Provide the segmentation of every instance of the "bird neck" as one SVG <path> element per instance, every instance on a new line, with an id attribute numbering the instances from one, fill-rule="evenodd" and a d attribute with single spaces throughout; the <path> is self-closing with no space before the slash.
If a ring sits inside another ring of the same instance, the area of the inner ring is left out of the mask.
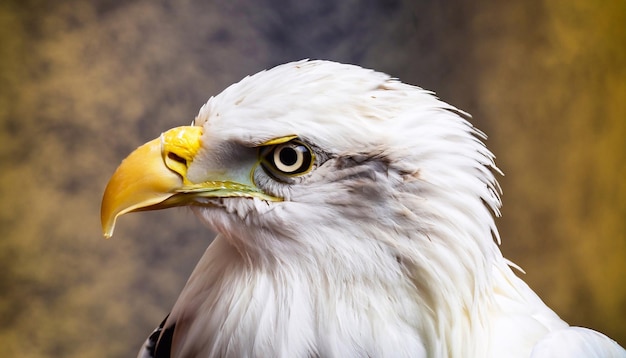
<path id="1" fill-rule="evenodd" d="M 478 296 L 486 294 L 475 290 L 474 278 L 464 272 L 464 282 L 446 282 L 447 274 L 432 275 L 436 270 L 417 267 L 406 258 L 387 254 L 385 246 L 369 247 L 370 253 L 342 253 L 340 249 L 322 256 L 312 256 L 296 261 L 272 260 L 257 261 L 242 255 L 225 237 L 218 237 L 207 251 L 190 278 L 172 312 L 172 319 L 177 321 L 176 337 L 188 337 L 182 331 L 193 332 L 206 336 L 192 341 L 179 341 L 176 348 L 185 357 L 188 353 L 203 352 L 212 355 L 306 356 L 310 355 L 327 356 L 472 356 L 488 345 L 473 334 L 477 329 L 484 330 L 482 319 L 487 308 L 480 302 L 491 302 Z M 357 259 L 367 255 L 375 259 L 369 260 Z M 197 320 L 204 315 L 209 315 L 210 320 Z M 354 247 L 369 248 L 365 245 L 350 245 Z"/>

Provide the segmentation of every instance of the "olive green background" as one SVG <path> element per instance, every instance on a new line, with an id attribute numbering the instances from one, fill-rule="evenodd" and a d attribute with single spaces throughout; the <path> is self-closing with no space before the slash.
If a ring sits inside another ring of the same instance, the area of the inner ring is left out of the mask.
<path id="1" fill-rule="evenodd" d="M 115 237 L 107 241 L 100 236 L 99 207 L 103 187 L 119 162 L 134 148 L 171 127 L 189 124 L 206 99 L 244 76 L 283 62 L 310 57 L 354 63 L 389 73 L 404 81 L 436 91 L 441 98 L 473 114 L 475 124 L 489 135 L 488 143 L 505 175 L 500 181 L 504 191 L 503 218 L 498 219 L 505 255 L 526 270 L 525 280 L 565 319 L 573 324 L 594 327 L 626 345 L 626 42 L 626 1 L 581 0 L 451 1 L 368 0 L 315 0 L 283 2 L 275 0 L 87 1 L 10 0 L 0 3 L 0 344 L 5 357 L 133 357 L 143 340 L 168 312 L 195 263 L 213 236 L 185 209 L 135 214 L 121 218 Z"/>

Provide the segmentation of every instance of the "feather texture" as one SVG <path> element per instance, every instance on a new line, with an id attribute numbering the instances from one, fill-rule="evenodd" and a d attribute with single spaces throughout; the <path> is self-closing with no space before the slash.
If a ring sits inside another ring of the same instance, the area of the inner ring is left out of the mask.
<path id="1" fill-rule="evenodd" d="M 192 208 L 200 219 L 219 234 L 197 265 L 164 326 L 174 326 L 172 357 L 531 357 L 552 356 L 567 346 L 573 356 L 591 356 L 591 352 L 613 352 L 611 356 L 626 357 L 626 352 L 613 341 L 596 332 L 570 328 L 515 275 L 497 247 L 500 239 L 494 220 L 501 205 L 493 155 L 483 144 L 484 135 L 469 123 L 469 115 L 437 99 L 431 92 L 402 83 L 384 74 L 354 66 L 324 61 L 302 61 L 283 65 L 246 78 L 211 99 L 201 109 L 194 123 L 204 128 L 203 146 L 187 170 L 190 182 L 201 183 L 217 170 L 242 171 L 257 160 L 257 147 L 273 139 L 295 135 L 315 151 L 313 169 L 305 175 L 279 180 L 258 164 L 249 173 L 258 189 L 283 201 L 271 202 L 249 197 L 197 198 Z"/>

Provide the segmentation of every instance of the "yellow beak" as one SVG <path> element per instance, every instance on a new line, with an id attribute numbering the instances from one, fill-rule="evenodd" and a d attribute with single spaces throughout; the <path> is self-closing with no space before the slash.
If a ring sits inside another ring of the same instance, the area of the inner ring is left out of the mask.
<path id="1" fill-rule="evenodd" d="M 187 169 L 202 146 L 201 137 L 203 132 L 201 127 L 185 126 L 171 129 L 155 139 L 139 147 L 122 162 L 113 175 L 106 187 L 101 204 L 101 221 L 104 235 L 107 239 L 112 236 L 117 218 L 126 213 L 143 210 L 154 210 L 190 204 L 196 197 L 228 197 L 237 196 L 256 197 L 270 201 L 281 200 L 267 195 L 254 186 L 251 179 L 234 180 L 224 175 L 217 175 L 209 180 L 201 183 L 191 183 L 187 177 Z"/>

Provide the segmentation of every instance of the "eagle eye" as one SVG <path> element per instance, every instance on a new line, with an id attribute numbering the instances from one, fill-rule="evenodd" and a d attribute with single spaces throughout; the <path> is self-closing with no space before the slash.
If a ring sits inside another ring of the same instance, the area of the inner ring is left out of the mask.
<path id="1" fill-rule="evenodd" d="M 261 161 L 265 169 L 274 174 L 291 177 L 299 176 L 305 174 L 311 170 L 314 160 L 314 154 L 308 145 L 298 139 L 293 139 L 287 142 L 274 145 L 270 145 L 261 149 Z"/>

